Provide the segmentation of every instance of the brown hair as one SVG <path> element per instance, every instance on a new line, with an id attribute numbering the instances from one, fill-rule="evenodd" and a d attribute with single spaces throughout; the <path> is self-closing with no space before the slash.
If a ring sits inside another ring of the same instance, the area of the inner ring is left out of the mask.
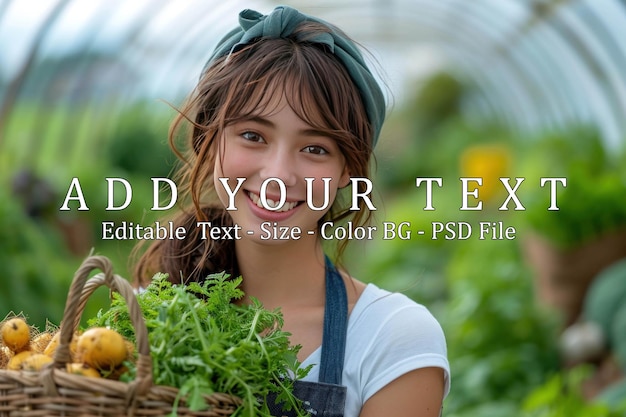
<path id="1" fill-rule="evenodd" d="M 173 121 L 169 134 L 170 146 L 182 162 L 177 177 L 181 198 L 181 212 L 171 221 L 187 229 L 186 240 L 161 240 L 153 242 L 141 257 L 135 268 L 135 279 L 144 286 L 155 272 L 169 273 L 171 282 L 202 281 L 208 274 L 223 271 L 236 274 L 237 268 L 233 240 L 201 240 L 196 221 L 211 221 L 213 225 L 232 225 L 232 220 L 216 197 L 213 179 L 213 171 L 218 152 L 218 142 L 225 127 L 239 120 L 274 110 L 269 107 L 274 94 L 285 94 L 289 105 L 300 118 L 337 141 L 338 146 L 345 158 L 350 175 L 354 177 L 369 177 L 369 169 L 373 131 L 358 91 L 344 67 L 335 56 L 322 45 L 306 41 L 308 37 L 329 29 L 320 24 L 305 21 L 287 38 L 271 39 L 260 39 L 231 54 L 212 63 L 204 72 L 198 84 Z M 368 222 L 371 214 L 363 203 L 358 211 L 352 213 L 345 201 L 345 190 L 340 190 L 330 210 L 320 221 L 338 221 L 352 215 L 353 223 L 359 225 Z M 335 261 L 339 260 L 347 244 L 346 240 L 338 243 Z M 187 126 L 184 143 L 179 143 L 180 133 Z"/>

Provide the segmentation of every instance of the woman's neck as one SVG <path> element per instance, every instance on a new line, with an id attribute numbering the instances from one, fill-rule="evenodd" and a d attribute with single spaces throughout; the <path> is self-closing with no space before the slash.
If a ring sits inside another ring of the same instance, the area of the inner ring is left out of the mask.
<path id="1" fill-rule="evenodd" d="M 325 266 L 324 255 L 321 244 L 318 239 L 311 238 L 293 241 L 283 245 L 265 245 L 243 239 L 236 242 L 235 248 L 237 256 L 239 270 L 243 278 L 242 289 L 247 296 L 256 297 L 267 309 L 314 306 L 323 305 L 324 301 L 325 279 Z"/>

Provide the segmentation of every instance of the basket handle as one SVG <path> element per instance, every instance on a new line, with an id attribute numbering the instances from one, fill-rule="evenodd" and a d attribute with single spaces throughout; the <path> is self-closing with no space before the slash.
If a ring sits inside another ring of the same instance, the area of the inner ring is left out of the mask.
<path id="1" fill-rule="evenodd" d="M 60 336 L 59 345 L 55 353 L 52 368 L 64 368 L 71 360 L 69 347 L 73 336 L 79 325 L 80 319 L 88 299 L 96 289 L 102 286 L 106 286 L 112 291 L 118 292 L 126 301 L 131 321 L 134 327 L 136 338 L 136 343 L 138 355 L 136 376 L 134 381 L 130 383 L 129 392 L 132 396 L 146 394 L 152 385 L 152 363 L 147 328 L 133 288 L 128 281 L 118 275 L 113 274 L 113 268 L 109 259 L 103 256 L 89 256 L 83 262 L 75 274 L 68 294 L 64 313 L 60 328 Z M 89 278 L 90 273 L 97 269 L 103 271 Z"/>

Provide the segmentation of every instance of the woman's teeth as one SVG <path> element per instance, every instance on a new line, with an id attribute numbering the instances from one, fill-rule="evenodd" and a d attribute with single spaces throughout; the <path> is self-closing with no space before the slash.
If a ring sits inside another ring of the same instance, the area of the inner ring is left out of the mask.
<path id="1" fill-rule="evenodd" d="M 279 202 L 273 200 L 266 197 L 266 203 L 268 207 L 274 208 L 276 212 L 285 212 L 290 210 L 294 208 L 298 205 L 298 202 L 285 202 L 281 208 L 277 209 Z M 265 208 L 262 203 L 259 195 L 258 195 L 251 192 L 247 192 L 254 204 L 261 208 Z"/>

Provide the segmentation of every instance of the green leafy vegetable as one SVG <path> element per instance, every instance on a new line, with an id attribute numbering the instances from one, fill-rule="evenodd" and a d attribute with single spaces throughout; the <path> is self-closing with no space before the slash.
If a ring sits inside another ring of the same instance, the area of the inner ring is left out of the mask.
<path id="1" fill-rule="evenodd" d="M 279 310 L 267 311 L 256 298 L 248 306 L 234 303 L 245 295 L 240 288 L 241 278 L 232 278 L 225 274 L 210 275 L 203 284 L 172 285 L 165 274 L 157 274 L 150 285 L 137 296 L 149 334 L 155 384 L 176 387 L 192 411 L 207 408 L 203 395 L 219 392 L 234 395 L 243 400 L 233 416 L 271 416 L 265 400 L 271 392 L 288 408 L 298 410 L 299 415 L 307 415 L 300 407 L 300 402 L 292 395 L 293 379 L 303 378 L 309 369 L 301 369 L 296 355 L 300 347 L 289 345 L 289 333 L 282 331 L 283 319 Z M 115 293 L 110 309 L 100 312 L 86 323 L 90 326 L 108 326 L 116 330 L 129 340 L 134 341 L 134 329 L 124 300 Z M 136 371 L 131 364 L 125 378 L 133 379 Z"/>

